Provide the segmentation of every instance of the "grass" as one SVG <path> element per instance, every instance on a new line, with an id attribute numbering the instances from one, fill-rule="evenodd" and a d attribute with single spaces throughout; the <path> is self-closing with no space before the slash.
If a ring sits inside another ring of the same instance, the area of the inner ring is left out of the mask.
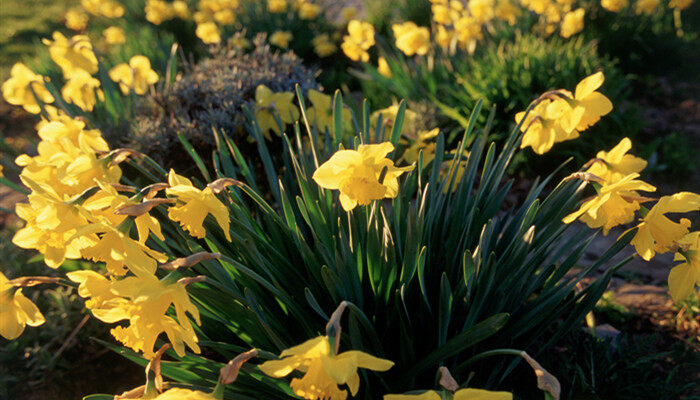
<path id="1" fill-rule="evenodd" d="M 79 4 L 77 0 L 1 0 L 0 5 L 0 57 L 0 80 L 5 81 L 9 76 L 10 68 L 15 62 L 33 57 L 36 53 L 37 44 L 42 37 L 50 36 L 53 31 L 60 26 L 60 18 L 69 7 Z"/>

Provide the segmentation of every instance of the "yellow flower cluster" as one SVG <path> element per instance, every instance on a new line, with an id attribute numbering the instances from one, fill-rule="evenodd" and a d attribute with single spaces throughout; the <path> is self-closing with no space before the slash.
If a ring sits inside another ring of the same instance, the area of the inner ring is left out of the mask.
<path id="1" fill-rule="evenodd" d="M 430 33 L 427 28 L 418 26 L 412 22 L 406 22 L 401 24 L 396 24 L 392 26 L 393 33 L 396 39 L 396 47 L 408 56 L 416 55 L 424 55 L 427 53 L 430 46 Z"/>
<path id="2" fill-rule="evenodd" d="M 348 35 L 343 36 L 343 43 L 341 44 L 341 48 L 347 57 L 354 61 L 361 61 L 365 62 L 369 61 L 369 55 L 368 51 L 375 43 L 375 32 L 374 28 L 371 24 L 357 20 L 351 20 L 348 24 Z"/>
<path id="3" fill-rule="evenodd" d="M 165 21 L 176 18 L 183 19 L 189 18 L 190 14 L 189 8 L 186 1 L 182 0 L 176 0 L 172 2 L 168 2 L 163 0 L 148 0 L 144 8 L 146 19 L 150 22 L 156 25 L 159 25 Z"/>
<path id="4" fill-rule="evenodd" d="M 122 63 L 110 69 L 109 74 L 110 78 L 119 84 L 120 88 L 124 95 L 128 94 L 132 91 L 138 95 L 142 95 L 146 93 L 149 87 L 158 81 L 158 75 L 151 67 L 150 60 L 144 56 L 138 55 L 132 57 L 128 63 Z"/>

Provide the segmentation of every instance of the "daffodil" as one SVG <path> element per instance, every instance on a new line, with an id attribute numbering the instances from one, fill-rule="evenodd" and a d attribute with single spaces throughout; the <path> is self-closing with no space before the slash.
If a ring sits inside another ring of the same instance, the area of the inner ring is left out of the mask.
<path id="1" fill-rule="evenodd" d="M 436 144 L 430 141 L 439 135 L 439 128 L 433 128 L 435 129 L 419 131 L 414 137 L 407 137 L 405 134 L 402 139 L 402 143 L 407 146 L 402 155 L 401 159 L 410 164 L 418 161 L 421 152 L 423 152 L 423 162 L 425 166 L 434 159 L 435 155 Z"/>
<path id="2" fill-rule="evenodd" d="M 301 19 L 306 20 L 310 20 L 316 18 L 319 14 L 322 8 L 318 5 L 307 2 L 303 2 L 299 8 L 298 12 Z"/>
<path id="3" fill-rule="evenodd" d="M 543 154 L 549 151 L 555 143 L 573 139 L 579 136 L 576 130 L 568 132 L 563 128 L 558 118 L 558 112 L 560 108 L 553 107 L 554 101 L 546 99 L 541 101 L 525 116 L 525 112 L 520 112 L 516 114 L 515 119 L 516 123 L 522 123 L 520 128 L 524 133 L 520 147 L 525 148 L 530 146 L 536 154 Z M 564 100 L 555 100 L 562 102 Z"/>
<path id="4" fill-rule="evenodd" d="M 270 36 L 269 40 L 271 44 L 281 48 L 288 48 L 289 44 L 293 37 L 292 33 L 288 31 L 275 31 Z"/>
<path id="5" fill-rule="evenodd" d="M 466 50 L 471 54 L 475 51 L 477 41 L 483 38 L 482 26 L 477 19 L 470 15 L 464 15 L 455 22 L 454 27 L 456 32 L 457 42 L 459 43 L 460 47 Z"/>
<path id="6" fill-rule="evenodd" d="M 90 75 L 87 71 L 81 70 L 77 70 L 69 74 L 71 75 L 61 91 L 63 97 L 67 102 L 72 103 L 84 111 L 92 111 L 96 103 L 98 98 L 104 102 L 104 95 L 100 87 L 100 81 Z"/>
<path id="7" fill-rule="evenodd" d="M 646 167 L 647 163 L 644 159 L 626 153 L 631 149 L 632 144 L 630 138 L 623 138 L 615 147 L 608 152 L 602 151 L 598 152 L 591 167 L 586 171 L 610 183 L 617 181 L 630 174 L 640 172 Z"/>
<path id="8" fill-rule="evenodd" d="M 374 200 L 397 197 L 398 191 L 398 178 L 402 173 L 412 170 L 413 166 L 401 168 L 395 167 L 393 161 L 385 157 L 387 154 L 394 150 L 394 146 L 389 142 L 378 144 L 360 145 L 357 150 L 341 150 L 337 152 L 327 161 L 318 168 L 313 175 L 314 181 L 323 188 L 340 191 L 340 201 L 344 210 L 349 211 L 353 209 L 358 205 L 366 205 Z"/>
<path id="9" fill-rule="evenodd" d="M 317 36 L 312 40 L 312 44 L 314 47 L 314 52 L 320 57 L 327 57 L 333 54 L 337 51 L 337 46 L 331 41 L 330 36 L 326 33 Z"/>
<path id="10" fill-rule="evenodd" d="M 149 87 L 158 81 L 158 74 L 151 69 L 151 65 L 148 58 L 142 55 L 132 56 L 128 64 L 123 63 L 116 66 L 109 71 L 109 75 L 112 80 L 118 83 L 122 92 L 126 95 L 131 91 L 139 95 L 145 94 Z"/>
<path id="11" fill-rule="evenodd" d="M 497 0 L 495 11 L 494 11 L 497 18 L 507 22 L 510 25 L 514 25 L 521 13 L 521 9 L 516 6 L 511 0 Z"/>
<path id="12" fill-rule="evenodd" d="M 492 19 L 494 15 L 494 9 L 495 7 L 494 0 L 470 0 L 467 4 L 468 9 L 471 15 L 475 18 L 478 23 L 484 23 Z"/>
<path id="13" fill-rule="evenodd" d="M 202 40 L 206 44 L 215 44 L 221 42 L 221 37 L 219 29 L 215 23 L 211 22 L 203 22 L 205 23 L 198 24 L 196 30 L 196 36 Z"/>
<path id="14" fill-rule="evenodd" d="M 36 114 L 41 111 L 38 100 L 44 103 L 52 103 L 54 98 L 44 85 L 44 80 L 42 76 L 34 73 L 25 65 L 21 63 L 15 63 L 10 72 L 10 78 L 2 84 L 2 92 L 3 96 L 8 103 L 14 105 L 21 106 L 27 111 L 31 113 Z"/>
<path id="15" fill-rule="evenodd" d="M 65 24 L 67 28 L 76 31 L 83 31 L 87 26 L 89 19 L 89 15 L 79 8 L 70 8 L 64 16 L 65 20 Z"/>
<path id="16" fill-rule="evenodd" d="M 596 90 L 604 83 L 604 76 L 602 72 L 598 72 L 585 78 L 577 85 L 573 96 L 568 95 L 563 98 L 564 101 L 559 100 L 553 103 L 553 107 L 558 108 L 555 112 L 560 114 L 559 121 L 565 131 L 569 132 L 575 130 L 582 131 L 593 125 L 603 116 L 612 111 L 613 106 L 609 99 L 601 93 Z"/>
<path id="17" fill-rule="evenodd" d="M 145 8 L 145 16 L 148 21 L 156 25 L 159 25 L 163 22 L 172 18 L 173 16 L 173 11 L 167 2 L 160 0 L 147 0 Z"/>
<path id="18" fill-rule="evenodd" d="M 602 227 L 606 236 L 611 227 L 631 222 L 634 218 L 634 212 L 640 208 L 640 202 L 645 200 L 636 191 L 644 191 L 650 192 L 655 191 L 655 187 L 644 182 L 636 179 L 639 175 L 635 173 L 627 176 L 614 183 L 602 185 L 597 191 L 596 196 L 584 202 L 576 212 L 570 214 L 563 219 L 564 223 L 568 224 L 579 218 L 591 228 L 598 228 Z"/>
<path id="19" fill-rule="evenodd" d="M 75 35 L 69 39 L 61 33 L 56 31 L 52 36 L 53 40 L 43 39 L 43 43 L 49 47 L 49 52 L 53 61 L 62 69 L 64 76 L 68 77 L 77 70 L 84 70 L 91 74 L 95 74 L 98 70 L 98 62 L 93 50 L 92 44 L 87 36 L 83 35 Z"/>
<path id="20" fill-rule="evenodd" d="M 287 9 L 287 0 L 267 0 L 268 10 L 272 13 L 282 13 L 286 11 Z"/>
<path id="21" fill-rule="evenodd" d="M 291 92 L 282 92 L 276 93 L 264 85 L 260 85 L 256 88 L 255 97 L 255 116 L 262 132 L 269 141 L 271 138 L 269 132 L 271 130 L 279 135 L 281 131 L 272 112 L 276 112 L 280 120 L 285 124 L 291 124 L 299 118 L 299 110 L 292 102 L 295 95 Z"/>
<path id="22" fill-rule="evenodd" d="M 110 0 L 81 0 L 81 6 L 89 12 L 95 15 L 102 16 L 109 18 L 121 18 L 124 14 L 125 11 L 123 6 L 116 1 Z"/>
<path id="23" fill-rule="evenodd" d="M 320 132 L 324 132 L 327 128 L 332 134 L 333 130 L 333 112 L 332 97 L 321 92 L 312 89 L 308 91 L 307 95 L 310 101 L 313 106 L 308 108 L 307 112 L 310 122 L 315 123 Z M 349 109 L 342 107 L 341 112 L 341 119 L 343 123 L 343 127 L 347 130 L 352 129 L 352 115 Z"/>
<path id="24" fill-rule="evenodd" d="M 218 400 L 211 394 L 200 391 L 181 388 L 174 388 L 167 390 L 156 397 L 154 400 Z"/>
<path id="25" fill-rule="evenodd" d="M 582 31 L 584 27 L 584 19 L 585 11 L 582 7 L 565 14 L 561 25 L 560 32 L 562 37 L 568 38 Z"/>
<path id="26" fill-rule="evenodd" d="M 361 60 L 365 62 L 369 61 L 369 54 L 367 51 L 376 43 L 374 38 L 375 32 L 374 28 L 371 24 L 357 20 L 351 20 L 348 24 L 348 35 L 343 36 L 343 41 L 341 47 L 345 55 L 352 60 L 357 61 Z"/>
<path id="27" fill-rule="evenodd" d="M 227 240 L 231 240 L 229 229 L 230 224 L 229 219 L 229 213 L 227 207 L 216 197 L 211 188 L 207 187 L 202 190 L 195 187 L 190 180 L 177 174 L 172 169 L 168 176 L 168 182 L 170 187 L 166 189 L 166 194 L 177 199 L 178 203 L 168 209 L 168 215 L 172 220 L 180 223 L 182 227 L 195 237 L 202 238 L 206 237 L 206 231 L 203 226 L 204 220 L 208 214 L 212 214 L 226 236 Z"/>
<path id="28" fill-rule="evenodd" d="M 668 281 L 669 291 L 673 300 L 679 302 L 692 296 L 695 291 L 695 287 L 700 285 L 700 230 L 686 235 L 684 238 L 678 241 L 679 249 L 674 257 L 674 261 L 684 261 L 673 267 L 669 274 Z"/>
<path id="29" fill-rule="evenodd" d="M 8 340 L 14 339 L 21 335 L 27 325 L 34 327 L 43 324 L 45 321 L 44 317 L 36 306 L 22 294 L 22 290 L 12 285 L 2 272 L 0 272 L 0 335 Z"/>
<path id="30" fill-rule="evenodd" d="M 379 57 L 378 60 L 377 71 L 383 76 L 387 78 L 391 78 L 392 76 L 392 72 L 390 67 L 387 61 L 384 57 Z"/>
<path id="31" fill-rule="evenodd" d="M 669 5 L 669 7 L 680 11 L 685 9 L 689 7 L 692 3 L 692 0 L 670 0 Z"/>
<path id="32" fill-rule="evenodd" d="M 641 221 L 637 226 L 638 231 L 632 241 L 638 254 L 647 261 L 653 258 L 655 254 L 668 252 L 676 248 L 677 242 L 687 234 L 691 224 L 688 219 L 683 218 L 677 223 L 666 217 L 666 213 L 683 213 L 700 210 L 700 195 L 689 192 L 681 192 L 670 196 L 664 196 L 642 217 Z"/>
<path id="33" fill-rule="evenodd" d="M 628 6 L 628 0 L 601 0 L 601 6 L 606 9 L 612 12 L 618 12 L 622 10 L 624 8 Z"/>
<path id="34" fill-rule="evenodd" d="M 401 24 L 394 24 L 392 27 L 393 34 L 396 39 L 396 47 L 409 57 L 416 54 L 420 55 L 424 55 L 428 52 L 430 45 L 430 34 L 427 28 L 418 26 L 414 23 L 409 21 Z"/>
<path id="35" fill-rule="evenodd" d="M 327 336 L 320 336 L 297 346 L 284 350 L 280 355 L 280 360 L 274 360 L 263 363 L 259 367 L 265 374 L 277 378 L 287 376 L 296 369 L 304 373 L 303 377 L 292 379 L 290 386 L 296 395 L 309 400 L 321 399 L 332 400 L 343 400 L 347 398 L 347 390 L 339 388 L 339 385 L 347 385 L 352 396 L 356 394 L 359 388 L 360 381 L 357 369 L 362 368 L 378 371 L 385 371 L 393 367 L 393 362 L 379 358 L 360 351 L 349 351 L 335 355 Z"/>
<path id="36" fill-rule="evenodd" d="M 400 104 L 394 104 L 386 108 L 374 111 L 370 116 L 371 125 L 376 126 L 379 118 L 381 117 L 382 126 L 388 129 L 392 128 L 397 117 Z M 404 112 L 403 126 L 414 126 L 420 122 L 420 115 L 414 111 L 406 108 Z"/>
<path id="37" fill-rule="evenodd" d="M 467 388 L 457 390 L 452 397 L 453 400 L 512 400 L 513 396 L 511 393 L 490 391 L 482 389 Z M 384 396 L 384 400 L 440 400 L 444 398 L 436 391 L 427 391 L 420 394 L 390 394 Z"/>
<path id="38" fill-rule="evenodd" d="M 103 32 L 103 37 L 105 38 L 105 42 L 112 45 L 122 44 L 126 42 L 126 38 L 124 30 L 122 28 L 113 26 L 106 28 Z"/>

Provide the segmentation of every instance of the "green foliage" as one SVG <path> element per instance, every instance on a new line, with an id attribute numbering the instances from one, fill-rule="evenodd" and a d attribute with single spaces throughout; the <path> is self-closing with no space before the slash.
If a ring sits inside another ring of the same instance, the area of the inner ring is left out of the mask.
<path id="1" fill-rule="evenodd" d="M 576 204 L 583 185 L 572 181 L 560 184 L 547 196 L 541 195 L 550 178 L 535 182 L 518 207 L 504 203 L 513 182 L 504 178 L 521 136 L 515 128 L 501 148 L 488 142 L 489 124 L 477 132 L 476 123 L 482 104 L 478 104 L 455 151 L 445 151 L 445 138 L 439 136 L 435 161 L 425 167 L 422 161 L 402 180 L 397 198 L 344 212 L 333 192 L 319 188 L 310 176 L 338 147 L 355 148 L 359 143 L 398 142 L 403 119 L 402 105 L 390 134 L 379 123 L 376 130 L 370 128 L 368 111 L 361 115 L 357 136 L 343 140 L 341 119 L 337 117 L 333 132 L 320 132 L 303 117 L 304 133 L 297 123 L 292 139 L 284 136 L 283 154 L 275 161 L 250 112 L 247 128 L 256 140 L 264 175 L 258 177 L 229 136 L 217 131 L 214 171 L 202 171 L 202 176 L 235 178 L 241 182 L 228 188 L 227 202 L 231 216 L 231 243 L 211 224 L 205 241 L 196 241 L 173 224 L 164 229 L 172 257 L 203 250 L 224 254 L 220 260 L 204 261 L 192 273 L 208 276 L 206 282 L 189 285 L 188 290 L 202 312 L 201 343 L 219 355 L 187 356 L 184 364 L 171 364 L 163 372 L 172 379 L 194 385 L 212 386 L 220 361 L 253 346 L 269 355 L 323 333 L 326 320 L 342 300 L 352 303 L 344 319 L 341 349 L 359 349 L 397 362 L 390 372 L 365 376 L 359 398 L 374 398 L 378 393 L 399 392 L 433 386 L 436 369 L 442 364 L 451 368 L 460 382 L 466 381 L 471 368 L 467 360 L 483 351 L 507 347 L 523 348 L 537 355 L 569 331 L 598 301 L 619 263 L 578 293 L 574 286 L 627 245 L 634 231 L 624 236 L 592 266 L 567 276 L 595 234 L 584 230 L 566 239 L 563 234 L 569 228 L 560 221 Z M 246 376 L 230 388 L 236 394 L 268 398 L 289 398 L 277 382 L 269 381 L 251 368 Z M 496 387 L 512 368 L 500 360 L 477 370 L 472 383 Z M 476 137 L 468 157 L 462 156 L 467 137 Z M 441 174 L 441 168 L 460 168 L 463 174 Z M 198 166 L 205 165 L 190 146 L 188 150 Z M 313 147 L 298 146 L 306 136 Z M 152 172 L 160 179 L 166 179 L 162 170 Z M 335 110 L 339 113 L 341 101 L 337 93 Z"/>

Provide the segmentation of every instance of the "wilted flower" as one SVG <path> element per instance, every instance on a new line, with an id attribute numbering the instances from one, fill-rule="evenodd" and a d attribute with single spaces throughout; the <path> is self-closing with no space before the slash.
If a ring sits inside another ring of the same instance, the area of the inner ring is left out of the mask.
<path id="1" fill-rule="evenodd" d="M 375 41 L 374 36 L 375 32 L 374 28 L 371 24 L 357 20 L 351 20 L 348 25 L 348 35 L 343 36 L 343 41 L 341 47 L 346 56 L 352 60 L 356 61 L 361 60 L 365 62 L 369 61 L 369 54 L 367 51 L 374 45 Z"/>
<path id="2" fill-rule="evenodd" d="M 278 47 L 283 48 L 288 48 L 289 44 L 293 37 L 290 31 L 276 31 L 271 34 L 269 39 L 270 43 Z"/>
<path id="3" fill-rule="evenodd" d="M 597 191 L 596 196 L 584 202 L 576 212 L 570 214 L 563 219 L 564 223 L 568 224 L 579 218 L 591 228 L 602 228 L 606 236 L 611 227 L 631 222 L 634 218 L 634 212 L 640 208 L 640 202 L 645 200 L 636 191 L 644 191 L 650 192 L 655 191 L 655 187 L 637 179 L 638 174 L 631 174 L 618 181 L 610 184 L 604 184 Z"/>
<path id="4" fill-rule="evenodd" d="M 148 58 L 142 55 L 132 56 L 129 62 L 120 64 L 114 67 L 109 71 L 109 75 L 112 80 L 118 83 L 125 96 L 131 91 L 139 95 L 145 94 L 149 87 L 158 81 L 158 74 L 151 69 L 151 65 Z"/>
<path id="5" fill-rule="evenodd" d="M 683 263 L 679 264 L 672 268 L 669 274 L 668 281 L 669 291 L 674 301 L 679 302 L 692 296 L 695 291 L 695 287 L 700 284 L 700 231 L 696 231 L 688 234 L 682 239 L 678 241 L 679 249 L 674 257 L 674 261 L 683 261 Z"/>
<path id="6" fill-rule="evenodd" d="M 330 400 L 343 400 L 347 398 L 347 391 L 339 388 L 339 385 L 347 385 L 351 395 L 355 395 L 359 388 L 360 381 L 357 369 L 362 368 L 378 371 L 386 371 L 395 364 L 388 360 L 378 358 L 360 351 L 349 351 L 339 354 L 335 354 L 327 336 L 320 336 L 297 346 L 284 350 L 280 355 L 281 360 L 274 360 L 263 363 L 259 367 L 265 374 L 277 378 L 287 376 L 296 369 L 304 373 L 304 377 L 292 379 L 290 386 L 296 395 L 309 400 L 323 399 Z"/>
<path id="7" fill-rule="evenodd" d="M 689 192 L 681 192 L 670 196 L 664 196 L 642 217 L 641 221 L 637 226 L 638 230 L 631 242 L 640 256 L 647 261 L 654 257 L 655 253 L 663 253 L 671 251 L 677 246 L 677 242 L 687 234 L 691 223 L 687 218 L 681 218 L 679 223 L 673 222 L 664 215 L 668 213 L 682 213 L 700 210 L 700 195 Z"/>
<path id="8" fill-rule="evenodd" d="M 277 112 L 281 121 L 286 124 L 291 124 L 299 118 L 299 110 L 292 102 L 295 95 L 291 92 L 285 92 L 275 93 L 264 85 L 260 85 L 256 88 L 255 95 L 255 105 L 256 107 L 255 116 L 262 132 L 268 140 L 271 139 L 269 132 L 271 130 L 280 135 L 280 129 L 273 115 L 273 111 Z"/>
<path id="9" fill-rule="evenodd" d="M 615 147 L 608 152 L 602 151 L 598 152 L 591 167 L 586 171 L 610 183 L 617 181 L 632 173 L 639 173 L 646 167 L 647 163 L 644 159 L 639 158 L 627 153 L 631 148 L 632 144 L 629 138 L 623 138 Z"/>
<path id="10" fill-rule="evenodd" d="M 25 65 L 21 63 L 17 63 L 13 65 L 10 74 L 10 78 L 2 84 L 2 92 L 3 96 L 8 103 L 14 105 L 21 106 L 28 112 L 35 114 L 41 111 L 37 98 L 44 103 L 52 103 L 54 98 L 44 85 L 44 81 L 42 76 L 33 72 Z"/>
<path id="11" fill-rule="evenodd" d="M 69 39 L 57 31 L 52 34 L 53 40 L 43 39 L 43 43 L 49 47 L 49 52 L 54 62 L 62 69 L 64 76 L 68 77 L 76 70 L 84 70 L 91 74 L 98 72 L 98 62 L 93 50 L 92 44 L 87 36 L 83 35 L 78 35 L 74 36 Z"/>
<path id="12" fill-rule="evenodd" d="M 121 27 L 112 26 L 107 28 L 103 31 L 103 35 L 105 39 L 106 43 L 113 45 L 126 43 L 126 38 L 124 30 Z"/>
<path id="13" fill-rule="evenodd" d="M 92 111 L 97 99 L 104 101 L 104 95 L 100 87 L 100 81 L 92 76 L 87 72 L 83 70 L 75 70 L 71 75 L 61 91 L 63 97 L 66 101 L 75 105 L 84 111 Z"/>
<path id="14" fill-rule="evenodd" d="M 228 208 L 216 197 L 211 188 L 207 187 L 202 190 L 195 187 L 190 180 L 177 174 L 171 169 L 168 176 L 168 182 L 170 187 L 166 189 L 166 194 L 176 198 L 180 202 L 168 209 L 168 215 L 172 220 L 180 223 L 182 227 L 195 237 L 202 238 L 206 237 L 206 231 L 203 226 L 204 220 L 208 214 L 212 214 L 226 236 L 227 240 L 231 240 L 229 229 L 229 215 Z"/>
<path id="15" fill-rule="evenodd" d="M 413 166 L 400 168 L 396 167 L 391 159 L 386 158 L 387 154 L 394 150 L 394 146 L 389 141 L 379 144 L 359 145 L 358 150 L 341 150 L 337 152 L 327 161 L 318 168 L 313 175 L 314 181 L 323 188 L 340 191 L 340 201 L 344 210 L 349 211 L 353 209 L 358 205 L 366 205 L 374 200 L 397 197 L 398 191 L 398 178 L 402 173 L 412 170 Z"/>
<path id="16" fill-rule="evenodd" d="M 584 27 L 584 19 L 585 11 L 582 7 L 565 14 L 562 23 L 560 32 L 562 37 L 568 38 L 582 31 Z"/>
<path id="17" fill-rule="evenodd" d="M 401 24 L 396 24 L 392 26 L 393 33 L 396 39 L 396 47 L 409 57 L 415 54 L 421 55 L 425 55 L 429 49 L 430 45 L 430 34 L 427 28 L 418 26 L 414 23 L 409 21 Z"/>
<path id="18" fill-rule="evenodd" d="M 198 24 L 196 30 L 196 36 L 202 40 L 206 44 L 213 44 L 221 42 L 221 37 L 219 29 L 214 22 L 203 22 L 205 23 Z"/>
<path id="19" fill-rule="evenodd" d="M 36 306 L 22 294 L 22 290 L 10 284 L 10 282 L 0 270 L 0 335 L 6 339 L 11 340 L 17 338 L 24 330 L 27 325 L 35 327 L 45 323 L 44 317 Z"/>

